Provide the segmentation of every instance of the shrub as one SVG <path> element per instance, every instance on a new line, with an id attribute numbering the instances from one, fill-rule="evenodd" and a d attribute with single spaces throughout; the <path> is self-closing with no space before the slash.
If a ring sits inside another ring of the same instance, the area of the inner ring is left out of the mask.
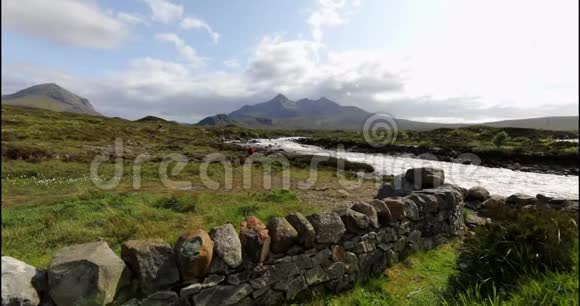
<path id="1" fill-rule="evenodd" d="M 154 207 L 168 209 L 180 213 L 187 213 L 191 212 L 195 213 L 197 210 L 197 204 L 196 200 L 189 196 L 183 195 L 176 195 L 174 194 L 169 197 L 161 199 L 156 203 L 155 203 Z"/>
<path id="2" fill-rule="evenodd" d="M 483 295 L 491 296 L 496 288 L 500 292 L 507 292 L 525 275 L 547 272 L 562 272 L 571 271 L 574 266 L 574 258 L 578 243 L 577 223 L 566 213 L 550 209 L 540 209 L 533 211 L 525 211 L 506 208 L 498 210 L 493 224 L 478 228 L 475 235 L 465 240 L 457 261 L 460 273 L 453 277 L 450 283 L 452 293 L 477 286 Z"/>
<path id="3" fill-rule="evenodd" d="M 497 146 L 498 148 L 505 144 L 509 139 L 509 135 L 504 131 L 500 131 L 502 132 L 499 132 L 494 136 L 492 140 L 493 144 Z"/>

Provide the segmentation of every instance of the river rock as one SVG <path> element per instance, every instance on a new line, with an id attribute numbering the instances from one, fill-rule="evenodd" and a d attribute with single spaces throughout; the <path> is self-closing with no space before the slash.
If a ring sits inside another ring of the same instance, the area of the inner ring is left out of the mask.
<path id="1" fill-rule="evenodd" d="M 469 227 L 468 228 L 472 230 L 476 228 L 477 227 L 482 226 L 488 224 L 488 219 L 478 216 L 474 214 L 467 214 L 467 216 L 465 220 L 465 224 Z"/>
<path id="2" fill-rule="evenodd" d="M 390 222 L 403 220 L 406 216 L 405 210 L 405 206 L 401 198 L 388 198 L 383 200 L 385 204 L 389 210 L 389 211 L 391 218 Z"/>
<path id="3" fill-rule="evenodd" d="M 358 234 L 366 232 L 369 228 L 371 224 L 369 217 L 364 214 L 355 211 L 349 208 L 338 211 L 340 217 L 346 228 L 347 232 Z"/>
<path id="4" fill-rule="evenodd" d="M 140 287 L 143 293 L 152 293 L 162 289 L 167 288 L 176 283 L 180 280 L 175 253 L 171 246 L 160 239 L 151 239 L 149 240 L 131 240 L 122 244 L 121 253 L 122 258 L 136 275 L 139 280 Z"/>
<path id="5" fill-rule="evenodd" d="M 206 275 L 212 261 L 213 255 L 214 243 L 206 231 L 199 229 L 194 231 L 184 234 L 179 237 L 175 247 L 177 257 L 177 261 L 181 275 L 183 281 L 188 282 L 202 277 Z"/>
<path id="6" fill-rule="evenodd" d="M 366 203 L 360 202 L 355 204 L 350 208 L 355 211 L 366 215 L 369 219 L 371 223 L 371 224 L 374 228 L 378 228 L 379 226 L 378 217 L 377 212 L 374 207 Z"/>
<path id="7" fill-rule="evenodd" d="M 241 224 L 240 229 L 240 240 L 245 256 L 247 256 L 250 261 L 254 263 L 261 263 L 265 261 L 269 255 L 271 239 L 269 232 L 263 222 L 256 217 L 250 216 L 245 219 Z"/>
<path id="8" fill-rule="evenodd" d="M 65 247 L 58 251 L 54 257 L 48 271 L 49 293 L 55 304 L 59 306 L 106 305 L 112 302 L 118 289 L 127 284 L 130 279 L 130 272 L 123 260 L 116 255 L 104 241 L 99 241 Z"/>
<path id="9" fill-rule="evenodd" d="M 504 207 L 506 203 L 505 204 L 506 200 L 505 197 L 498 195 L 491 195 L 489 199 L 488 199 L 482 203 L 482 207 L 486 209 L 496 209 Z"/>
<path id="10" fill-rule="evenodd" d="M 286 220 L 295 228 L 298 233 L 298 242 L 303 245 L 307 249 L 313 247 L 316 237 L 316 233 L 311 223 L 307 220 L 305 216 L 300 213 L 292 213 L 286 216 Z"/>
<path id="11" fill-rule="evenodd" d="M 558 198 L 546 196 L 542 194 L 537 194 L 536 197 L 537 201 L 537 205 L 543 207 L 547 206 L 551 208 L 559 209 L 572 205 L 572 201 L 562 198 Z"/>
<path id="12" fill-rule="evenodd" d="M 335 244 L 339 242 L 342 238 L 346 231 L 345 226 L 340 217 L 337 213 L 331 212 L 326 213 L 314 214 L 307 217 L 308 220 L 312 225 L 316 232 L 316 242 L 323 244 Z"/>
<path id="13" fill-rule="evenodd" d="M 526 194 L 520 193 L 516 193 L 506 198 L 506 204 L 510 206 L 521 207 L 528 205 L 535 205 L 537 201 L 538 200 L 534 197 Z"/>
<path id="14" fill-rule="evenodd" d="M 285 253 L 293 245 L 297 242 L 298 233 L 290 223 L 284 218 L 276 217 L 272 218 L 268 224 L 268 229 L 272 240 L 271 244 L 271 248 L 272 252 L 277 253 Z"/>
<path id="15" fill-rule="evenodd" d="M 228 223 L 214 228 L 210 232 L 210 236 L 214 242 L 214 252 L 228 267 L 235 268 L 241 265 L 242 261 L 242 252 L 240 240 L 233 225 Z"/>
<path id="16" fill-rule="evenodd" d="M 2 306 L 37 306 L 40 302 L 40 297 L 37 290 L 34 285 L 38 282 L 42 274 L 34 267 L 14 258 L 7 256 L 1 256 L 1 280 L 2 284 L 1 297 L 1 302 Z"/>
<path id="17" fill-rule="evenodd" d="M 423 167 L 425 168 L 418 168 L 408 169 L 405 174 L 405 179 L 414 185 L 414 187 L 418 189 L 440 187 L 444 182 L 445 178 L 444 171 L 441 169 Z"/>
<path id="18" fill-rule="evenodd" d="M 468 201 L 477 201 L 482 202 L 490 198 L 490 193 L 484 187 L 480 186 L 474 186 L 467 191 L 467 194 L 465 200 Z"/>

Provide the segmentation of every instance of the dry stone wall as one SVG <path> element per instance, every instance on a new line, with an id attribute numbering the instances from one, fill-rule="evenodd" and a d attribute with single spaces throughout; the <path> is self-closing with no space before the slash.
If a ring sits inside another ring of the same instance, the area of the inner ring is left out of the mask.
<path id="1" fill-rule="evenodd" d="M 2 305 L 55 305 L 60 306 L 83 305 L 134 305 L 146 306 L 161 305 L 197 306 L 216 305 L 271 305 L 303 300 L 323 291 L 339 292 L 352 288 L 356 282 L 378 275 L 416 250 L 430 249 L 463 232 L 463 200 L 465 191 L 453 185 L 443 185 L 430 189 L 415 189 L 404 196 L 375 199 L 367 203 L 361 202 L 339 211 L 304 216 L 295 212 L 283 218 L 273 218 L 267 225 L 255 217 L 249 217 L 241 223 L 239 233 L 232 224 L 219 225 L 208 233 L 200 229 L 181 235 L 174 247 L 160 240 L 127 241 L 122 247 L 121 257 L 114 254 L 105 242 L 96 242 L 64 248 L 56 256 L 47 273 L 35 269 L 13 258 L 2 257 L 2 276 L 4 284 L 5 267 L 25 267 L 26 273 L 20 274 L 11 292 L 2 292 Z M 429 172 L 430 180 L 422 180 L 433 186 L 433 173 Z M 43 282 L 38 280 L 38 275 L 48 275 Z"/>

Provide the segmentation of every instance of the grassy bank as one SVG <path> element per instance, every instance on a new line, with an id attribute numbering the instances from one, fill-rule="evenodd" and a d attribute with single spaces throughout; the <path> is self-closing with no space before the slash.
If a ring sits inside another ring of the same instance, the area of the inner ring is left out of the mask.
<path id="1" fill-rule="evenodd" d="M 246 192 L 230 193 L 220 192 L 176 193 L 171 195 L 143 192 L 95 192 L 47 204 L 41 202 L 2 210 L 2 254 L 15 257 L 40 268 L 47 267 L 54 253 L 63 246 L 102 239 L 108 242 L 114 250 L 119 251 L 120 244 L 129 239 L 159 237 L 171 243 L 183 232 L 199 228 L 209 229 L 228 222 L 238 226 L 245 216 L 254 215 L 266 221 L 274 216 L 284 216 L 291 212 L 300 212 L 308 214 L 318 211 L 316 207 L 300 201 L 294 192 L 281 190 L 266 192 Z"/>
<path id="2" fill-rule="evenodd" d="M 483 295 L 478 287 L 472 287 L 454 297 L 446 297 L 446 293 L 449 282 L 449 278 L 458 272 L 456 261 L 460 243 L 454 242 L 432 250 L 415 254 L 404 261 L 387 270 L 382 277 L 358 285 L 350 291 L 337 295 L 317 296 L 309 305 L 316 306 L 326 306 L 411 305 L 422 306 L 427 305 L 480 306 L 574 305 L 578 305 L 579 287 L 578 262 L 572 271 L 566 272 L 529 273 L 523 277 L 521 282 L 512 290 L 501 295 L 499 290 L 490 296 Z M 579 255 L 576 250 L 575 257 Z"/>

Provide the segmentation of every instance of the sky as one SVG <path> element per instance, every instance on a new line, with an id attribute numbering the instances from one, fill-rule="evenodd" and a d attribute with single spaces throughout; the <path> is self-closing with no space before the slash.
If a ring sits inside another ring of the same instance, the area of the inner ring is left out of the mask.
<path id="1" fill-rule="evenodd" d="M 341 104 L 358 106 L 370 112 L 391 114 L 399 118 L 435 122 L 480 122 L 493 120 L 578 114 L 578 0 L 512 0 L 508 1 L 488 0 L 317 0 L 210 0 L 2 0 L 2 95 L 39 83 L 56 83 L 90 100 L 97 110 L 105 115 L 135 119 L 150 115 L 191 123 L 210 115 L 232 112 L 243 105 L 264 102 L 281 93 L 292 99 L 327 97 Z"/>

